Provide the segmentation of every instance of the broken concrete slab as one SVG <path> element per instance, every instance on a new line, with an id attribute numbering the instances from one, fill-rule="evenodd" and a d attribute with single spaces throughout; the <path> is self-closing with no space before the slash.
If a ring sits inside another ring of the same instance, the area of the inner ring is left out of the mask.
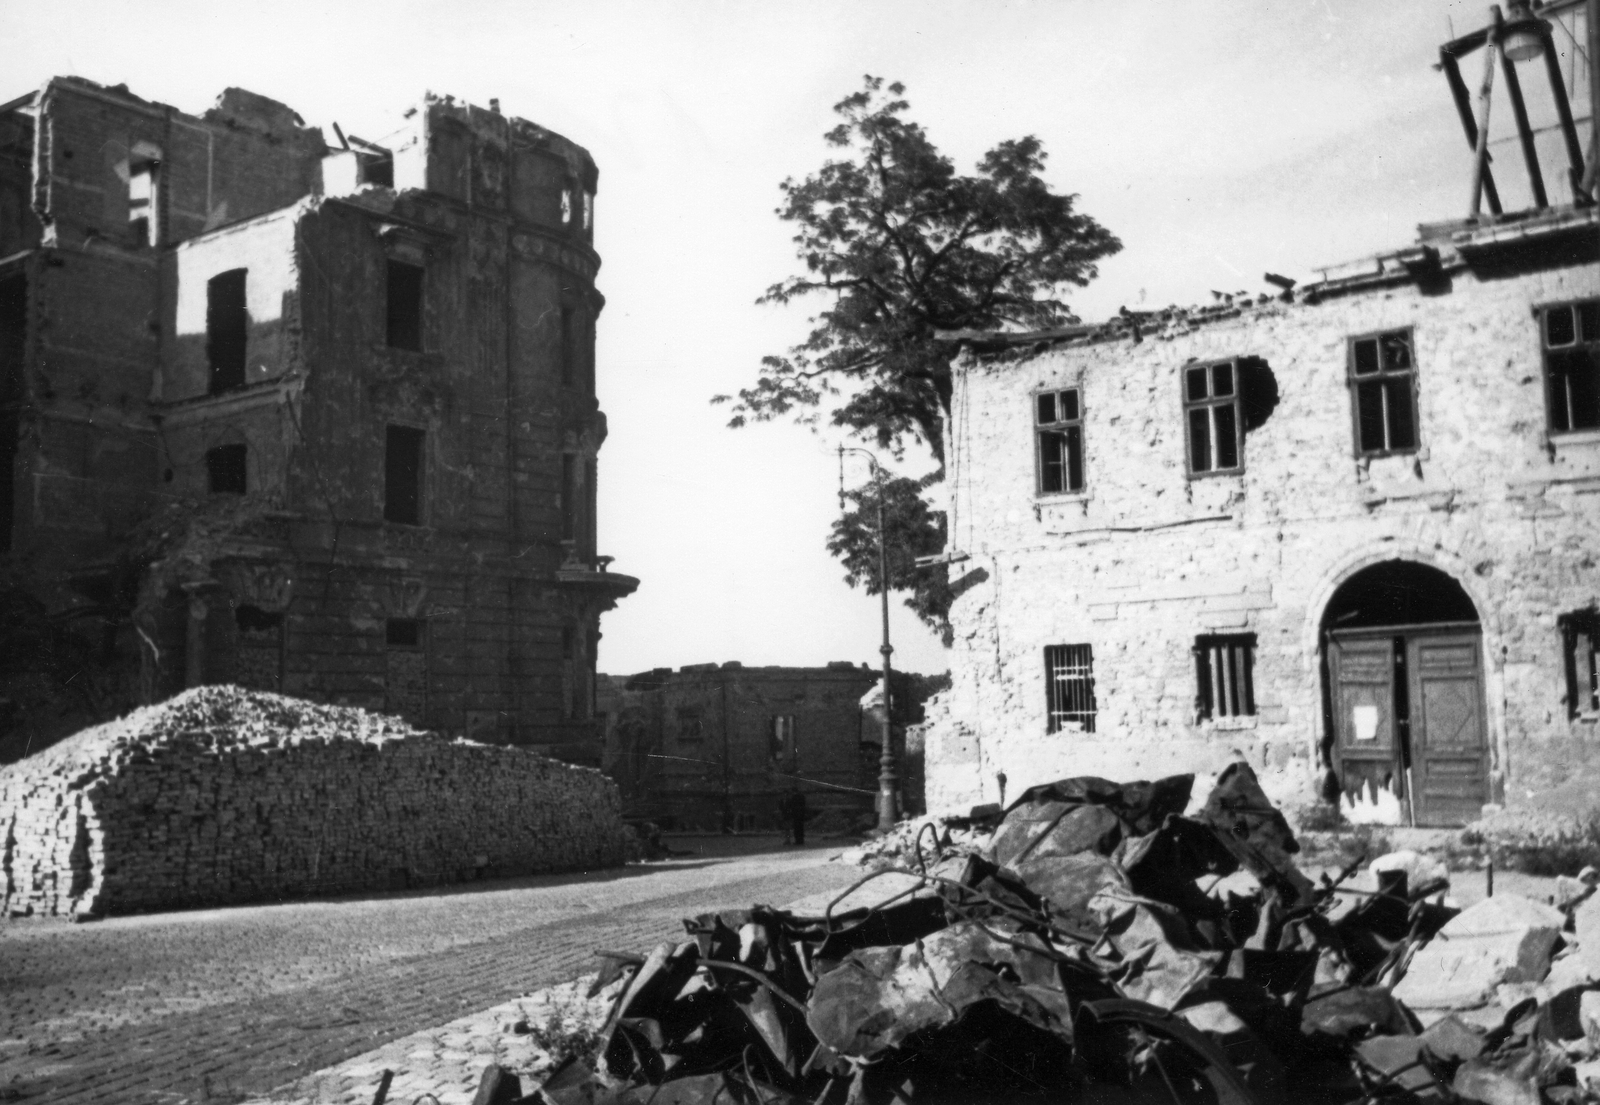
<path id="1" fill-rule="evenodd" d="M 1489 1003 L 1501 982 L 1541 982 L 1549 968 L 1550 956 L 1566 918 L 1556 909 L 1516 895 L 1501 895 L 1476 904 L 1445 924 L 1436 937 L 1416 953 L 1403 980 L 1395 988 L 1395 996 L 1410 1007 L 1421 1009 L 1469 1009 Z"/>

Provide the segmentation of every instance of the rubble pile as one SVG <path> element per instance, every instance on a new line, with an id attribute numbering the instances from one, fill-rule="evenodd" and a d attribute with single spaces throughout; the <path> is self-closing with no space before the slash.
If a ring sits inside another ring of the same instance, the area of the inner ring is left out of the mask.
<path id="1" fill-rule="evenodd" d="M 1565 895 L 1566 910 L 1503 895 L 1462 911 L 1444 903 L 1447 881 L 1403 856 L 1378 865 L 1376 892 L 1344 886 L 1362 860 L 1314 882 L 1295 867 L 1296 839 L 1244 763 L 1225 770 L 1200 812 L 1187 817 L 1192 776 L 1123 784 L 1081 777 L 1027 790 L 1004 814 L 986 849 L 936 848 L 937 828 L 912 830 L 903 862 L 874 869 L 815 916 L 764 907 L 686 920 L 688 939 L 638 955 L 607 950 L 596 986 L 622 985 L 595 1052 L 571 1058 L 526 1095 L 509 1071 L 486 1069 L 479 1104 L 597 1105 L 735 1103 L 854 1105 L 996 1102 L 1458 1102 L 1527 1103 L 1597 1100 L 1582 1080 L 1600 1072 L 1600 975 L 1580 953 L 1592 929 L 1592 958 L 1600 961 L 1600 906 L 1587 883 Z M 868 905 L 849 908 L 878 879 L 891 886 Z"/>
<path id="2" fill-rule="evenodd" d="M 0 770 L 0 915 L 88 915 L 434 884 L 474 877 L 618 865 L 625 841 L 616 787 L 598 771 L 559 764 L 524 750 L 441 739 L 385 715 L 226 686 L 206 686 L 75 735 L 34 756 Z"/>

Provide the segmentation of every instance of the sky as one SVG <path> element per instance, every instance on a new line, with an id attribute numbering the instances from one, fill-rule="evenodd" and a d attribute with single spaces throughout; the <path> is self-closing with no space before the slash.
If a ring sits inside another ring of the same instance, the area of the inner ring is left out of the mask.
<path id="1" fill-rule="evenodd" d="M 825 162 L 833 106 L 870 74 L 905 83 L 913 117 L 963 172 L 997 142 L 1034 133 L 1050 155 L 1044 176 L 1124 242 L 1093 284 L 1066 297 L 1081 318 L 1209 300 L 1211 290 L 1265 292 L 1264 271 L 1306 280 L 1320 267 L 1408 244 L 1417 224 L 1466 214 L 1471 159 L 1436 59 L 1439 43 L 1484 24 L 1489 6 L 1450 0 L 816 0 L 778 3 L 681 0 L 562 2 L 306 0 L 221 4 L 211 0 L 0 0 L 0 100 L 23 94 L 53 75 L 77 75 L 198 113 L 231 85 L 285 101 L 312 124 L 380 141 L 429 89 L 527 118 L 589 148 L 601 170 L 594 234 L 607 306 L 598 324 L 598 393 L 611 430 L 600 456 L 600 550 L 642 586 L 602 620 L 601 670 L 618 673 L 704 662 L 811 665 L 837 660 L 878 664 L 879 600 L 847 586 L 824 544 L 838 505 L 840 436 L 782 423 L 727 430 L 728 411 L 708 400 L 754 382 L 761 356 L 781 353 L 804 334 L 817 305 L 757 306 L 762 290 L 798 270 L 790 227 L 775 216 L 781 180 L 804 177 Z M 891 622 L 896 667 L 935 673 L 948 667 L 943 648 L 895 598 Z M 867 478 L 865 461 L 848 459 L 843 476 L 853 485 Z M 924 471 L 927 459 L 908 454 L 906 471 Z"/>

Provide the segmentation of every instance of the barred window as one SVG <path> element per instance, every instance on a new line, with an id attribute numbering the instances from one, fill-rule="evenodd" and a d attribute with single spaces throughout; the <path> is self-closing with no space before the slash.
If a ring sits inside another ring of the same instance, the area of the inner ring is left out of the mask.
<path id="1" fill-rule="evenodd" d="M 1084 488 L 1084 465 L 1082 427 L 1082 412 L 1079 388 L 1041 393 L 1036 396 L 1036 419 L 1038 451 L 1038 485 L 1040 493 L 1078 492 Z"/>
<path id="2" fill-rule="evenodd" d="M 1093 668 L 1092 646 L 1088 644 L 1050 646 L 1045 649 L 1045 664 L 1047 684 L 1047 732 L 1094 732 L 1097 712 Z"/>
<path id="3" fill-rule="evenodd" d="M 1552 434 L 1600 428 L 1600 299 L 1543 309 L 1541 323 L 1547 391 L 1548 426 Z"/>
<path id="4" fill-rule="evenodd" d="M 1418 444 L 1413 346 L 1411 330 L 1397 330 L 1354 339 L 1350 343 L 1349 381 L 1354 401 L 1355 428 L 1358 452 L 1367 456 L 1414 451 Z"/>
<path id="5" fill-rule="evenodd" d="M 1572 718 L 1600 715 L 1600 614 L 1592 609 L 1561 615 L 1558 620 L 1563 639 L 1564 662 L 1566 671 L 1568 717 Z"/>
<path id="6" fill-rule="evenodd" d="M 1184 398 L 1188 444 L 1190 475 L 1242 469 L 1242 430 L 1239 408 L 1239 391 L 1235 361 L 1191 367 L 1185 370 Z"/>
<path id="7" fill-rule="evenodd" d="M 1204 635 L 1197 638 L 1195 648 L 1198 693 L 1197 700 L 1200 716 L 1205 719 L 1255 715 L 1256 708 L 1253 692 L 1253 664 L 1256 639 L 1254 634 L 1235 634 L 1231 635 Z"/>

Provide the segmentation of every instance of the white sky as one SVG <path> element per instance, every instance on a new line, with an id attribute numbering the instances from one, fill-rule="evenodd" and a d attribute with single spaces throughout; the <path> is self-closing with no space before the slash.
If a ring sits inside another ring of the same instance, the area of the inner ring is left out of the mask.
<path id="1" fill-rule="evenodd" d="M 878 661 L 878 601 L 848 587 L 823 545 L 837 506 L 837 438 L 781 424 L 730 431 L 708 397 L 752 383 L 761 355 L 781 352 L 805 330 L 808 309 L 754 306 L 763 288 L 796 270 L 790 228 L 774 217 L 779 182 L 821 165 L 834 104 L 870 73 L 906 83 L 913 115 L 964 172 L 995 142 L 1033 132 L 1046 142 L 1049 180 L 1122 239 L 1125 248 L 1071 304 L 1088 320 L 1131 307 L 1208 301 L 1210 289 L 1264 291 L 1264 270 L 1307 280 L 1313 267 L 1407 244 L 1417 223 L 1465 215 L 1470 160 L 1443 77 L 1431 69 L 1440 42 L 1485 23 L 1488 4 L 1446 0 L 807 0 L 803 3 L 334 0 L 220 4 L 212 0 L 0 0 L 0 100 L 72 73 L 197 113 L 233 84 L 288 102 L 312 124 L 380 139 L 425 89 L 504 108 L 586 145 L 601 169 L 595 234 L 607 307 L 599 322 L 599 393 L 612 433 L 601 455 L 600 549 L 643 586 L 603 620 L 602 671 L 739 659 L 748 665 Z M 931 672 L 946 668 L 942 648 L 895 599 L 896 666 Z"/>

